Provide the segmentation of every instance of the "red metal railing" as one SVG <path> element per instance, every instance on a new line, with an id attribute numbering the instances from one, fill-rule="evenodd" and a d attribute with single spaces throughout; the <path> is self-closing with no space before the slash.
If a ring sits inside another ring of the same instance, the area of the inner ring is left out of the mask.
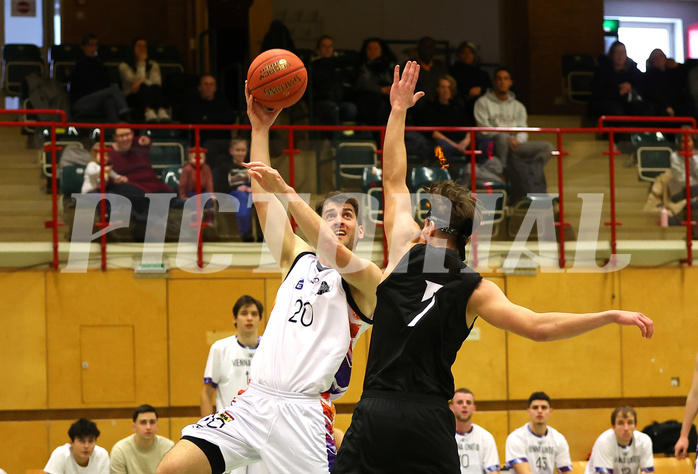
<path id="1" fill-rule="evenodd" d="M 692 152 L 688 148 L 689 135 L 697 132 L 695 119 L 680 117 L 613 117 L 600 117 L 598 128 L 541 128 L 537 127 L 515 128 L 451 127 L 439 127 L 438 131 L 464 131 L 471 134 L 471 143 L 475 142 L 476 132 L 527 132 L 556 134 L 556 147 L 552 154 L 557 157 L 557 170 L 559 199 L 558 203 L 559 217 L 555 225 L 559 227 L 558 264 L 562 269 L 566 266 L 564 229 L 572 224 L 565 221 L 565 205 L 563 161 L 568 152 L 563 150 L 563 134 L 586 133 L 609 134 L 609 149 L 605 153 L 609 156 L 610 220 L 604 224 L 611 227 L 611 263 L 615 263 L 617 244 L 616 227 L 623 224 L 617 220 L 615 190 L 616 186 L 614 158 L 619 152 L 614 149 L 613 140 L 615 133 L 648 132 L 683 133 L 683 150 L 679 152 L 685 159 L 686 170 L 687 218 L 682 223 L 686 228 L 686 238 L 687 258 L 681 262 L 692 266 L 692 226 L 696 224 L 692 219 L 690 201 L 690 159 Z M 0 110 L 0 114 L 58 114 L 61 120 L 56 122 L 36 121 L 17 122 L 11 121 L 0 121 L 0 126 L 45 127 L 50 130 L 50 143 L 45 149 L 51 153 L 52 172 L 52 219 L 45 224 L 53 230 L 53 269 L 59 267 L 58 240 L 58 227 L 64 224 L 58 220 L 58 202 L 56 146 L 56 129 L 67 127 L 105 129 L 124 128 L 125 124 L 68 123 L 62 110 Z M 385 127 L 360 126 L 276 125 L 272 129 L 288 131 L 288 147 L 283 150 L 289 157 L 289 184 L 295 187 L 295 155 L 301 152 L 295 146 L 294 131 L 365 131 L 378 132 L 383 143 Z M 201 145 L 201 130 L 250 130 L 249 126 L 239 125 L 133 124 L 127 126 L 134 129 L 172 129 L 194 131 L 194 146 L 188 151 L 196 153 L 205 152 Z M 624 126 L 608 127 L 607 122 L 629 122 L 649 123 L 688 123 L 691 129 Z M 197 266 L 203 267 L 202 227 L 209 224 L 201 221 L 190 224 L 198 227 Z M 476 189 L 476 158 L 480 152 L 472 145 L 469 151 L 472 189 Z M 107 265 L 106 233 L 100 237 L 101 268 L 106 271 Z M 106 202 L 102 199 L 100 209 L 100 219 L 98 225 L 102 230 L 106 225 Z M 201 190 L 200 166 L 197 159 L 196 172 L 196 188 L 198 197 Z M 435 127 L 406 127 L 406 131 L 434 131 Z M 471 243 L 475 258 L 474 262 L 477 266 L 477 241 L 475 237 Z M 383 234 L 384 257 L 383 264 L 387 266 L 387 243 Z M 104 133 L 100 133 L 100 150 L 106 150 Z M 201 198 L 197 197 L 197 212 L 201 216 Z M 105 192 L 105 183 L 102 178 L 100 185 L 101 193 Z M 104 154 L 101 152 L 101 165 L 104 166 Z M 382 155 L 382 148 L 376 151 Z"/>

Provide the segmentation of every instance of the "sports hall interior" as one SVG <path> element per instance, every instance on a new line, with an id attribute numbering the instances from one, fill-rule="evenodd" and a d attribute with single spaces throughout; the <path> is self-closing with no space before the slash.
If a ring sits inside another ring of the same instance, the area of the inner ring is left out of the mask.
<path id="1" fill-rule="evenodd" d="M 52 268 L 51 230 L 44 228 L 52 207 L 36 149 L 27 148 L 27 139 L 16 127 L 2 126 L 0 135 L 0 362 L 0 467 L 13 474 L 43 468 L 52 450 L 68 441 L 68 426 L 82 416 L 96 422 L 102 434 L 96 443 L 109 451 L 116 441 L 132 433 L 131 415 L 134 407 L 147 402 L 160 411 L 160 434 L 176 441 L 182 427 L 198 420 L 202 373 L 211 343 L 234 333 L 230 309 L 239 296 L 247 293 L 263 301 L 267 318 L 282 278 L 260 243 L 212 242 L 203 244 L 206 261 L 221 253 L 229 264 L 224 269 L 198 269 L 190 263 L 175 266 L 177 247 L 166 243 L 165 252 L 172 263 L 167 274 L 136 273 L 143 247 L 130 243 L 109 243 L 107 270 L 100 269 L 98 248 L 94 247 L 86 271 L 63 272 L 70 247 L 61 229 L 59 269 Z M 497 283 L 512 301 L 539 311 L 593 312 L 614 308 L 641 311 L 654 320 L 656 332 L 651 340 L 641 339 L 638 328 L 608 326 L 569 340 L 537 343 L 477 321 L 472 337 L 465 342 L 453 367 L 456 388 L 467 387 L 474 392 L 478 409 L 473 421 L 493 433 L 503 462 L 505 436 L 528 421 L 525 402 L 533 391 L 545 391 L 553 400 L 550 424 L 569 439 L 572 461 L 585 461 L 597 436 L 610 427 L 611 409 L 624 403 L 637 408 L 639 430 L 654 421 L 681 420 L 697 350 L 698 320 L 695 301 L 698 272 L 687 259 L 686 226 L 659 227 L 659 214 L 643 212 L 650 183 L 640 180 L 633 155 L 621 153 L 614 158 L 616 182 L 618 253 L 630 255 L 630 265 L 611 271 L 572 270 L 582 203 L 579 193 L 603 193 L 604 201 L 595 260 L 599 268 L 607 264 L 611 251 L 610 207 L 609 142 L 593 133 L 564 133 L 563 143 L 568 155 L 562 157 L 567 219 L 570 224 L 566 269 L 549 266 L 518 271 L 502 268 L 510 244 L 492 244 L 488 268 L 479 268 L 483 276 Z M 561 2 L 553 0 L 439 1 L 427 12 L 422 2 L 341 2 L 331 12 L 324 1 L 309 0 L 300 5 L 287 0 L 239 1 L 248 32 L 250 56 L 255 56 L 271 20 L 283 19 L 298 33 L 297 46 L 312 48 L 318 35 L 329 33 L 340 47 L 357 49 L 364 37 L 374 36 L 414 41 L 427 34 L 455 45 L 465 39 L 477 40 L 483 56 L 512 68 L 518 98 L 528 107 L 530 127 L 573 128 L 592 126 L 583 106 L 566 100 L 560 58 L 566 53 L 602 54 L 604 45 L 600 24 L 610 8 L 629 16 L 643 16 L 643 10 L 691 7 L 698 22 L 698 1 L 611 1 Z M 102 41 L 126 45 L 137 35 L 179 48 L 187 70 L 203 74 L 207 58 L 201 58 L 197 39 L 211 25 L 204 0 L 124 0 L 106 7 L 102 2 L 61 2 L 62 42 L 77 43 L 86 31 L 98 32 Z M 315 169 L 316 151 L 303 149 L 295 159 L 298 190 L 314 194 L 335 188 L 332 162 Z M 346 430 L 360 396 L 371 332 L 361 337 L 354 351 L 354 367 L 350 390 L 337 403 L 336 427 Z M 363 255 L 382 262 L 380 229 L 362 247 Z M 550 194 L 560 189 L 556 157 L 545 168 Z M 288 155 L 283 154 L 272 162 L 288 176 Z M 537 139 L 557 142 L 555 133 L 532 134 Z M 285 112 L 281 123 L 303 124 Z"/>

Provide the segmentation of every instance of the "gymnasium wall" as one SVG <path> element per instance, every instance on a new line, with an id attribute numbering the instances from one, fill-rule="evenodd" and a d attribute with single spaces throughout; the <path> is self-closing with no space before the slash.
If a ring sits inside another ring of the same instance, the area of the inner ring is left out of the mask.
<path id="1" fill-rule="evenodd" d="M 236 270 L 201 276 L 172 269 L 168 278 L 136 278 L 131 270 L 66 274 L 47 270 L 0 272 L 0 388 L 0 467 L 11 473 L 43 467 L 53 449 L 67 441 L 67 427 L 81 415 L 95 420 L 103 433 L 97 443 L 110 450 L 114 443 L 132 432 L 130 417 L 134 406 L 149 402 L 161 411 L 160 434 L 177 439 L 180 428 L 197 418 L 203 368 L 211 342 L 232 334 L 231 306 L 241 294 L 250 293 L 263 301 L 267 315 L 281 280 L 279 274 Z M 691 268 L 631 269 L 609 274 L 541 274 L 537 276 L 493 276 L 512 301 L 539 311 L 597 311 L 609 308 L 638 309 L 655 319 L 656 333 L 652 340 L 641 339 L 638 328 L 610 326 L 570 340 L 537 344 L 477 321 L 473 340 L 465 341 L 453 370 L 457 387 L 466 386 L 475 392 L 479 410 L 473 419 L 494 434 L 503 460 L 505 435 L 526 422 L 525 401 L 532 391 L 545 390 L 554 400 L 551 424 L 567 436 L 574 460 L 584 459 L 598 434 L 609 427 L 611 408 L 626 401 L 638 408 L 640 428 L 654 420 L 681 419 L 698 343 L 698 326 L 692 289 L 698 285 L 698 270 Z M 350 389 L 338 406 L 337 426 L 346 428 L 360 394 L 370 334 L 361 339 L 355 352 L 355 373 Z M 671 386 L 672 377 L 679 378 L 679 386 Z"/>

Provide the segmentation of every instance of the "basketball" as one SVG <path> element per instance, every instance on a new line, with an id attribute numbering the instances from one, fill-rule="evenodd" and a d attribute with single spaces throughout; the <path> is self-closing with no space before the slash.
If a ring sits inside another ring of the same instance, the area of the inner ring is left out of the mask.
<path id="1" fill-rule="evenodd" d="M 251 94 L 261 105 L 273 109 L 285 108 L 294 105 L 303 95 L 307 86 L 307 71 L 302 61 L 292 52 L 282 49 L 273 49 L 264 52 L 257 56 L 249 67 L 247 78 L 247 86 Z"/>

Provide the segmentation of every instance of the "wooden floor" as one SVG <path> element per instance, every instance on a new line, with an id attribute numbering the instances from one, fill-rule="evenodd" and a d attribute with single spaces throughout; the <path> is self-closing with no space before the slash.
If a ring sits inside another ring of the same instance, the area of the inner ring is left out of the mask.
<path id="1" fill-rule="evenodd" d="M 19 128 L 1 127 L 0 140 L 3 145 L 0 151 L 0 242 L 49 242 L 52 232 L 43 225 L 51 216 L 51 198 L 45 189 L 46 181 L 41 175 L 39 161 L 39 151 L 26 146 L 26 136 L 20 134 Z M 610 221 L 609 157 L 602 153 L 608 149 L 608 142 L 597 139 L 594 134 L 569 134 L 563 137 L 563 149 L 570 153 L 563 158 L 565 220 L 571 224 L 574 234 L 578 236 L 582 199 L 577 196 L 581 193 L 597 193 L 603 195 L 603 222 Z M 682 240 L 685 236 L 685 227 L 661 228 L 658 224 L 658 215 L 641 211 L 647 198 L 649 183 L 638 180 L 636 168 L 631 156 L 622 153 L 614 158 L 616 178 L 617 218 L 622 224 L 617 231 L 619 240 Z M 530 116 L 529 120 L 530 126 L 545 127 L 579 127 L 582 119 L 572 116 Z M 549 192 L 554 193 L 558 192 L 557 158 L 553 157 L 545 168 Z M 554 134 L 538 134 L 530 133 L 529 140 L 547 140 L 556 145 L 557 140 Z M 599 233 L 600 240 L 609 240 L 611 235 L 610 228 L 602 224 Z M 333 189 L 333 183 L 323 183 L 323 188 Z M 64 241 L 66 231 L 62 229 L 59 234 Z M 325 180 L 328 173 L 322 173 Z"/>

